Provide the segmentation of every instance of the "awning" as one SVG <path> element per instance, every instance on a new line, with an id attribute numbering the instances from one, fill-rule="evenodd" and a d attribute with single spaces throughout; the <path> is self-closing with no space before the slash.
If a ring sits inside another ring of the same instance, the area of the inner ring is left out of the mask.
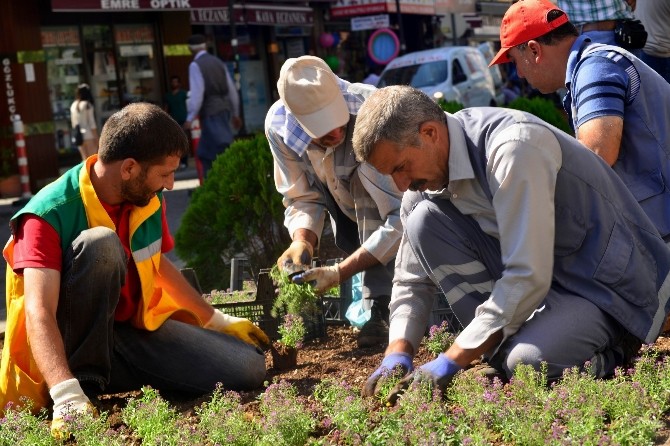
<path id="1" fill-rule="evenodd" d="M 233 8 L 235 24 L 260 25 L 293 26 L 312 26 L 314 21 L 312 8 L 306 7 L 271 4 L 249 3 L 243 5 L 235 4 Z M 222 24 L 230 24 L 230 16 L 228 8 L 211 8 L 209 9 L 191 9 L 191 25 Z"/>
<path id="2" fill-rule="evenodd" d="M 100 12 L 123 11 L 188 11 L 198 9 L 220 9 L 228 7 L 228 0 L 51 0 L 52 10 L 55 12 Z M 303 0 L 283 0 L 282 3 L 287 4 L 291 4 L 299 7 L 308 3 Z M 278 2 L 269 2 L 262 5 L 265 6 L 274 6 Z M 333 0 L 310 0 L 328 3 Z"/>

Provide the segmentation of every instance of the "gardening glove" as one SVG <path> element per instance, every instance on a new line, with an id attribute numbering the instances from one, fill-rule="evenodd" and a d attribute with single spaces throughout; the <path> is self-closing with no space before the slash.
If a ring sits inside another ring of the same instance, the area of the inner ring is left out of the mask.
<path id="1" fill-rule="evenodd" d="M 407 353 L 397 352 L 399 353 L 390 353 L 384 358 L 380 366 L 368 379 L 364 385 L 362 392 L 362 396 L 374 396 L 379 393 L 383 378 L 389 377 L 394 371 L 398 367 L 402 368 L 403 374 L 407 374 L 413 370 L 412 356 Z"/>
<path id="2" fill-rule="evenodd" d="M 442 392 L 451 381 L 456 373 L 463 368 L 443 354 L 441 354 L 435 359 L 425 364 L 401 380 L 390 393 L 388 400 L 393 405 L 397 399 L 409 386 L 419 382 L 426 381 L 431 382 L 434 388 L 439 388 Z"/>
<path id="3" fill-rule="evenodd" d="M 277 261 L 277 265 L 280 271 L 290 274 L 308 269 L 311 263 L 313 254 L 313 246 L 305 240 L 295 240 L 290 245 L 288 249 L 281 255 Z"/>
<path id="4" fill-rule="evenodd" d="M 292 282 L 299 284 L 308 283 L 312 282 L 314 290 L 317 294 L 320 294 L 339 284 L 340 280 L 339 264 L 330 266 L 313 268 L 292 277 Z"/>
<path id="5" fill-rule="evenodd" d="M 51 397 L 53 401 L 53 415 L 50 429 L 52 437 L 58 440 L 67 440 L 71 434 L 67 425 L 68 417 L 73 414 L 82 414 L 88 412 L 97 417 L 97 411 L 83 391 L 78 380 L 74 377 L 54 385 L 49 391 Z"/>
<path id="6" fill-rule="evenodd" d="M 240 318 L 224 314 L 216 308 L 213 315 L 210 319 L 204 326 L 204 328 L 216 331 L 233 336 L 245 342 L 260 348 L 264 348 L 270 345 L 270 341 L 266 334 L 249 320 L 244 318 Z"/>

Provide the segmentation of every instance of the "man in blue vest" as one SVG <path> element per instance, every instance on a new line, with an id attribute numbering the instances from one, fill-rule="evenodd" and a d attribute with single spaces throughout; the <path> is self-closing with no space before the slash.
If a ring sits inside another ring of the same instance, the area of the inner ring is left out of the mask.
<path id="1" fill-rule="evenodd" d="M 242 122 L 239 116 L 239 96 L 235 85 L 223 61 L 207 52 L 206 38 L 199 33 L 190 37 L 188 41 L 189 48 L 194 57 L 189 67 L 189 84 L 190 90 L 187 102 L 188 115 L 184 124 L 184 129 L 189 130 L 194 119 L 199 116 L 201 131 L 200 139 L 196 150 L 196 156 L 202 163 L 204 178 L 211 168 L 213 161 L 233 142 L 235 132 L 241 128 Z"/>
<path id="2" fill-rule="evenodd" d="M 642 342 L 655 342 L 670 308 L 670 249 L 618 176 L 605 162 L 570 136 L 525 112 L 495 108 L 470 108 L 452 115 L 444 112 L 426 94 L 405 85 L 380 89 L 369 97 L 359 111 L 352 142 L 358 159 L 393 177 L 399 189 L 406 190 L 401 211 L 404 231 L 396 265 L 392 295 L 389 342 L 383 362 L 365 383 L 364 394 L 375 394 L 384 371 L 400 367 L 409 373 L 391 395 L 391 400 L 415 379 L 425 379 L 444 387 L 453 375 L 483 355 L 489 364 L 510 378 L 518 364 L 528 364 L 537 369 L 546 362 L 548 379 L 558 379 L 569 366 L 585 367 L 597 376 L 607 376 L 634 356 Z M 443 292 L 464 329 L 449 349 L 413 372 L 412 360 L 425 330 L 436 290 Z"/>
<path id="3" fill-rule="evenodd" d="M 550 93 L 567 87 L 567 93 L 563 102 L 578 140 L 605 160 L 620 177 L 648 215 L 665 241 L 670 243 L 670 130 L 670 85 L 660 75 L 629 52 L 619 47 L 592 43 L 588 34 L 580 36 L 567 15 L 548 0 L 521 0 L 512 5 L 506 13 L 501 24 L 501 49 L 490 65 L 508 62 L 515 64 L 519 76 L 543 93 Z"/>

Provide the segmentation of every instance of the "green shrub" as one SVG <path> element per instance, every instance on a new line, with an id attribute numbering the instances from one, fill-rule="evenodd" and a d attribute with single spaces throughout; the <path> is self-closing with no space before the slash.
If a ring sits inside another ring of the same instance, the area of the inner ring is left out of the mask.
<path id="1" fill-rule="evenodd" d="M 574 135 L 568 123 L 567 119 L 562 110 L 559 110 L 552 101 L 541 97 L 534 97 L 531 99 L 523 97 L 519 97 L 508 104 L 507 108 L 519 110 L 531 113 L 537 117 L 569 134 Z"/>
<path id="2" fill-rule="evenodd" d="M 440 98 L 437 102 L 437 103 L 442 109 L 442 110 L 452 114 L 463 109 L 464 107 L 462 104 L 456 101 L 447 101 L 443 98 Z"/>
<path id="3" fill-rule="evenodd" d="M 237 140 L 221 155 L 216 159 L 203 185 L 195 190 L 175 238 L 176 252 L 188 265 L 196 270 L 203 290 L 219 289 L 228 287 L 229 277 L 223 260 L 231 258 L 238 253 L 242 253 L 248 258 L 253 271 L 271 265 L 291 241 L 283 224 L 283 206 L 280 194 L 276 191 L 273 178 L 273 161 L 268 142 L 263 134 L 258 134 L 254 137 Z"/>

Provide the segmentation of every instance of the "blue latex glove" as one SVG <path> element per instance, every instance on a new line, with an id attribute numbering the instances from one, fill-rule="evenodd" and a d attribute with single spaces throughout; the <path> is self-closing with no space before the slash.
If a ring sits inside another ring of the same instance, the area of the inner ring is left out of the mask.
<path id="1" fill-rule="evenodd" d="M 378 385 L 380 380 L 392 372 L 398 366 L 402 369 L 405 374 L 410 373 L 413 369 L 412 356 L 406 353 L 391 353 L 386 356 L 379 367 L 367 380 L 362 390 L 363 396 L 373 396 L 377 394 L 379 390 Z"/>
<path id="2" fill-rule="evenodd" d="M 426 381 L 431 382 L 433 386 L 439 388 L 442 392 L 450 382 L 455 374 L 463 368 L 443 354 L 441 354 L 435 359 L 425 364 L 401 380 L 390 393 L 388 400 L 393 405 L 398 397 L 411 385 L 415 382 Z"/>

